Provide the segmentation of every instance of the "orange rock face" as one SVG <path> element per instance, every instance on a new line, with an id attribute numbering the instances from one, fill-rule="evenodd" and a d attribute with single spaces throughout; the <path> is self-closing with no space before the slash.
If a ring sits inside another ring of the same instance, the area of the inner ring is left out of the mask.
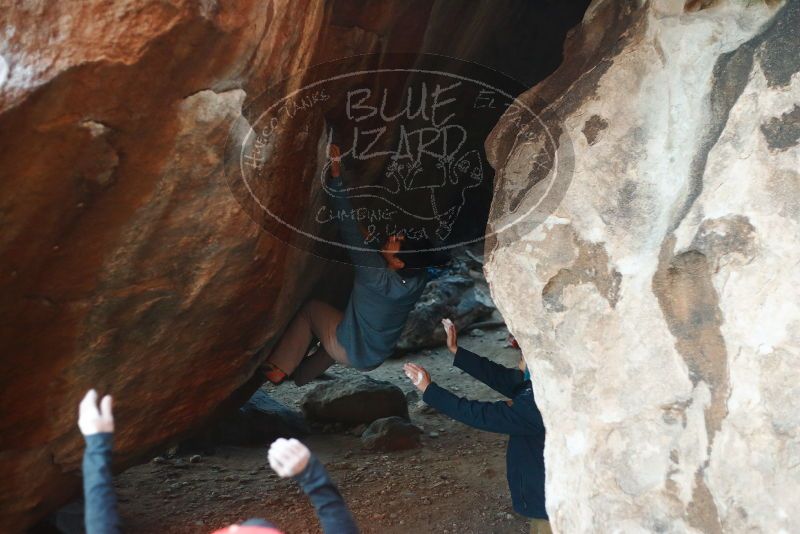
<path id="1" fill-rule="evenodd" d="M 475 45 L 507 21 L 490 1 L 466 11 L 460 3 L 396 0 L 387 2 L 222 0 L 218 1 L 88 0 L 77 2 L 18 3 L 0 9 L 0 257 L 0 393 L 3 415 L 0 425 L 0 531 L 24 529 L 76 493 L 83 442 L 76 426 L 77 402 L 90 386 L 115 395 L 117 461 L 123 466 L 202 423 L 232 392 L 245 383 L 326 266 L 266 233 L 238 204 L 223 174 L 223 148 L 234 120 L 248 100 L 268 85 L 329 59 L 376 52 L 433 50 L 475 56 Z M 269 194 L 286 199 L 284 215 L 294 221 L 305 217 L 311 187 L 310 164 L 319 139 L 288 132 L 296 150 L 276 164 Z M 454 14 L 471 31 L 451 41 Z M 524 2 L 505 2 L 506 13 L 512 17 Z M 492 24 L 479 23 L 490 12 Z"/>

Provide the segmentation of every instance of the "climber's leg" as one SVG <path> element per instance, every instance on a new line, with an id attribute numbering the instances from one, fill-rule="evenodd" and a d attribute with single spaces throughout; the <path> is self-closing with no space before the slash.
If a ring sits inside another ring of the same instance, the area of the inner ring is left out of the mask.
<path id="1" fill-rule="evenodd" d="M 293 380 L 297 386 L 305 385 L 324 374 L 326 370 L 334 364 L 335 360 L 329 356 L 324 347 L 319 347 L 314 353 L 304 358 L 297 367 L 292 375 Z"/>
<path id="2" fill-rule="evenodd" d="M 321 347 L 319 352 L 324 352 L 335 361 L 342 364 L 347 365 L 348 361 L 347 353 L 345 349 L 339 342 L 336 331 L 343 318 L 343 313 L 336 308 L 326 303 L 319 301 L 313 301 L 309 303 L 309 315 L 312 323 L 311 327 L 314 334 L 320 342 Z"/>
<path id="3" fill-rule="evenodd" d="M 334 307 L 319 301 L 310 301 L 304 305 L 292 321 L 278 344 L 268 359 L 267 377 L 274 383 L 278 383 L 293 372 L 305 355 L 313 335 L 318 338 L 327 352 L 337 361 L 342 357 L 346 362 L 346 353 L 336 337 L 336 329 L 342 318 L 342 313 Z"/>

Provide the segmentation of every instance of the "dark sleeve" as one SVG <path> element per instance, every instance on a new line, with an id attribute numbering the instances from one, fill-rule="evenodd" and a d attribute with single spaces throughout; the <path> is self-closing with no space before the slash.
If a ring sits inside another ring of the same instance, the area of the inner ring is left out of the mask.
<path id="1" fill-rule="evenodd" d="M 353 211 L 353 207 L 347 195 L 341 191 L 344 187 L 341 177 L 330 180 L 330 185 L 333 192 L 333 198 L 334 208 L 339 212 L 345 212 L 345 216 L 339 221 L 339 230 L 345 244 L 349 246 L 348 251 L 356 267 L 380 268 L 385 269 L 386 263 L 378 251 L 366 244 L 356 221 L 351 215 Z M 358 250 L 360 249 L 371 249 L 369 250 Z"/>
<path id="2" fill-rule="evenodd" d="M 84 452 L 82 468 L 85 505 L 85 525 L 87 534 L 97 534 L 120 533 L 119 520 L 116 507 L 116 498 L 112 483 L 111 465 L 112 433 L 99 433 L 85 436 L 86 448 Z"/>
<path id="3" fill-rule="evenodd" d="M 532 435 L 545 432 L 541 419 L 527 418 L 511 408 L 505 401 L 490 402 L 476 401 L 459 397 L 434 383 L 430 383 L 423 396 L 423 401 L 440 412 L 458 421 L 478 429 L 497 433 L 513 435 Z"/>
<path id="4" fill-rule="evenodd" d="M 358 534 L 358 528 L 339 491 L 320 462 L 312 455 L 306 468 L 295 478 L 314 506 L 324 534 Z"/>
<path id="5" fill-rule="evenodd" d="M 485 358 L 471 352 L 458 346 L 453 365 L 469 374 L 476 379 L 484 383 L 496 391 L 508 397 L 512 397 L 515 390 L 524 380 L 524 373 L 518 369 L 513 369 L 505 367 Z"/>

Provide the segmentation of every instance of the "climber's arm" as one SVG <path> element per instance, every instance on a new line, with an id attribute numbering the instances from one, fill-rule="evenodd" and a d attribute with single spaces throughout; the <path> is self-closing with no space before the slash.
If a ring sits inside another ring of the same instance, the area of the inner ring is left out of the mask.
<path id="1" fill-rule="evenodd" d="M 386 268 L 386 263 L 378 251 L 364 242 L 365 238 L 360 229 L 356 219 L 357 212 L 353 207 L 344 189 L 344 183 L 341 176 L 330 179 L 329 185 L 333 193 L 333 204 L 340 221 L 339 228 L 341 236 L 356 267 L 363 266 L 373 268 Z"/>
<path id="2" fill-rule="evenodd" d="M 344 187 L 340 148 L 335 144 L 330 144 L 328 150 L 330 161 L 330 177 L 328 183 L 328 187 L 332 193 L 334 206 L 340 221 L 339 229 L 343 240 L 356 267 L 385 268 L 386 264 L 379 252 L 366 244 L 358 224 L 356 214 Z"/>

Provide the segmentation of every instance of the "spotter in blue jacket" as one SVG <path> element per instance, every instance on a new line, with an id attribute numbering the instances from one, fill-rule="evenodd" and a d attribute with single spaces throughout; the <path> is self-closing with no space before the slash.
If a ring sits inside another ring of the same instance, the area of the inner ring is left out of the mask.
<path id="1" fill-rule="evenodd" d="M 507 368 L 459 347 L 455 355 L 454 365 L 513 401 L 482 402 L 461 398 L 432 382 L 428 385 L 423 396 L 424 402 L 452 418 L 477 429 L 510 435 L 507 450 L 507 477 L 514 510 L 525 517 L 541 519 L 548 519 L 545 504 L 545 475 L 544 456 L 545 430 L 542 418 L 535 401 L 531 382 L 527 374 L 518 369 Z"/>

